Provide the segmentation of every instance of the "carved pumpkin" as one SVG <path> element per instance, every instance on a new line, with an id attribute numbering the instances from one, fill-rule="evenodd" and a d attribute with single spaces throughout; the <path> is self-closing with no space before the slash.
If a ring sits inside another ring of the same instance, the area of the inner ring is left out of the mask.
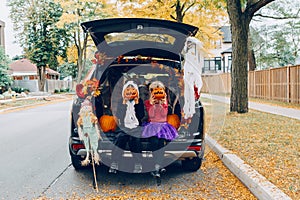
<path id="1" fill-rule="evenodd" d="M 167 122 L 173 126 L 174 128 L 178 129 L 180 126 L 180 121 L 179 116 L 175 114 L 170 114 L 172 115 L 168 115 L 167 118 Z"/>
<path id="2" fill-rule="evenodd" d="M 116 117 L 108 115 L 104 115 L 100 117 L 99 122 L 100 126 L 103 131 L 104 132 L 115 131 L 116 129 L 117 124 L 117 120 Z"/>
<path id="3" fill-rule="evenodd" d="M 154 99 L 160 100 L 165 98 L 166 96 L 166 94 L 164 88 L 162 88 L 156 87 L 158 88 L 153 88 L 152 93 L 151 91 L 153 98 L 154 96 Z"/>
<path id="4" fill-rule="evenodd" d="M 130 85 L 124 90 L 124 91 L 123 95 L 125 99 L 132 100 L 138 97 L 138 92 L 136 88 Z"/>

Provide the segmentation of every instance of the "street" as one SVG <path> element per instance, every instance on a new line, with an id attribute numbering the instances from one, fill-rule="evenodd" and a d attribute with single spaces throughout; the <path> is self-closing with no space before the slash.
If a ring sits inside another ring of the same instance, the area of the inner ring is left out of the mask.
<path id="1" fill-rule="evenodd" d="M 130 174 L 121 172 L 116 174 L 109 174 L 105 166 L 98 167 L 97 172 L 99 190 L 98 194 L 92 187 L 92 169 L 88 168 L 81 171 L 75 171 L 71 165 L 70 158 L 68 154 L 69 120 L 69 110 L 72 103 L 68 102 L 59 103 L 35 107 L 30 109 L 12 112 L 5 114 L 0 114 L 0 150 L 2 154 L 2 159 L 0 167 L 0 199 L 36 199 L 41 198 L 62 199 L 74 199 L 80 197 L 85 199 L 95 197 L 102 199 L 122 196 L 124 199 L 129 198 L 137 198 L 141 195 L 151 198 L 158 197 L 172 199 L 222 199 L 226 198 L 237 199 L 255 199 L 248 189 L 233 175 L 224 166 L 220 160 L 211 150 L 207 149 L 205 159 L 201 168 L 196 172 L 189 173 L 182 170 L 180 164 L 176 163 L 167 168 L 167 172 L 162 178 L 162 185 L 158 187 L 153 177 L 149 174 Z"/>
<path id="2" fill-rule="evenodd" d="M 39 196 L 48 186 L 63 170 L 67 168 L 70 162 L 67 145 L 69 129 L 68 123 L 69 117 L 68 108 L 70 108 L 70 102 L 37 107 L 33 109 L 24 110 L 0 115 L 0 133 L 1 137 L 0 144 L 1 159 L 0 176 L 0 193 L 1 199 L 31 199 Z"/>

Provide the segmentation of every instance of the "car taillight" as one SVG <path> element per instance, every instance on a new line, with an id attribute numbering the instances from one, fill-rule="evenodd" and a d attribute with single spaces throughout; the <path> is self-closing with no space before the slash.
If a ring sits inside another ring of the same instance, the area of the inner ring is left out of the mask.
<path id="1" fill-rule="evenodd" d="M 75 152 L 76 151 L 80 149 L 84 149 L 85 148 L 84 144 L 72 144 L 72 148 Z"/>
<path id="2" fill-rule="evenodd" d="M 201 146 L 190 146 L 186 149 L 196 151 L 201 151 Z"/>

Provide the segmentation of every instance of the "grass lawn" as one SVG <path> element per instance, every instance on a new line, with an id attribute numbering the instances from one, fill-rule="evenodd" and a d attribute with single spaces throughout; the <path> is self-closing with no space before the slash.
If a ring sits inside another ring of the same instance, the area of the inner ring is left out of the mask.
<path id="1" fill-rule="evenodd" d="M 300 121 L 298 120 L 272 114 L 251 110 L 247 114 L 229 113 L 229 105 L 203 98 L 202 99 L 206 113 L 206 130 L 209 135 L 220 143 L 224 147 L 230 150 L 237 155 L 256 170 L 293 199 L 300 199 Z M 268 103 L 275 104 L 273 101 Z"/>

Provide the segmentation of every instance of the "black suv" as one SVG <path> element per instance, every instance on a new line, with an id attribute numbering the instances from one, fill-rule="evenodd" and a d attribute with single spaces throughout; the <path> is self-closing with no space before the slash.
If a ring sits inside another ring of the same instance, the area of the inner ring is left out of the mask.
<path id="1" fill-rule="evenodd" d="M 185 119 L 183 109 L 185 101 L 184 88 L 184 75 L 183 64 L 186 58 L 182 52 L 187 44 L 187 38 L 193 37 L 196 33 L 198 29 L 195 27 L 187 24 L 164 20 L 152 19 L 130 18 L 113 18 L 86 22 L 81 24 L 85 32 L 89 33 L 97 47 L 97 51 L 95 55 L 96 61 L 92 72 L 84 80 L 99 80 L 100 95 L 92 98 L 95 116 L 99 119 L 104 115 L 114 115 L 117 101 L 122 98 L 119 87 L 126 80 L 135 80 L 138 84 L 139 91 L 141 99 L 146 100 L 149 96 L 148 87 L 152 80 L 159 80 L 165 84 L 168 98 L 168 109 L 170 114 L 176 114 L 179 118 L 181 123 L 178 129 L 178 137 L 174 140 L 168 143 L 165 148 L 165 156 L 166 166 L 175 161 L 181 161 L 183 169 L 190 171 L 196 171 L 200 168 L 204 154 L 204 111 L 198 95 L 196 93 L 194 104 L 195 111 L 191 118 Z M 78 135 L 77 123 L 79 110 L 84 99 L 83 95 L 77 95 L 73 103 L 71 118 L 71 132 L 69 140 L 69 150 L 72 163 L 75 169 L 82 168 L 81 161 L 86 157 L 86 149 Z M 110 158 L 116 136 L 116 131 L 107 131 L 99 130 L 103 140 L 99 140 L 98 151 L 102 163 L 108 166 L 110 165 Z M 147 138 L 142 138 L 143 156 L 146 160 L 152 156 Z M 124 159 L 130 159 L 131 152 L 126 148 L 123 155 Z M 147 171 L 147 166 L 143 166 L 143 170 Z M 189 43 L 189 48 L 194 44 Z"/>

